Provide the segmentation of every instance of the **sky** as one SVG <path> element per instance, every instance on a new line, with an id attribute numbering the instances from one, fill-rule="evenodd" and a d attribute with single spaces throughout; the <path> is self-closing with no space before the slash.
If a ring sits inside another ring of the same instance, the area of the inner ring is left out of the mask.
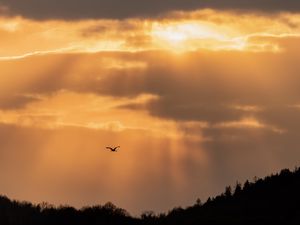
<path id="1" fill-rule="evenodd" d="M 37 203 L 46 201 L 55 205 L 71 205 L 78 208 L 89 205 L 104 204 L 109 201 L 127 210 L 133 215 L 138 215 L 144 211 L 165 212 L 177 206 L 185 207 L 194 204 L 198 197 L 203 201 L 224 191 L 225 186 L 278 172 L 282 168 L 293 168 L 300 165 L 300 63 L 300 2 L 293 0 L 278 1 L 274 0 L 184 0 L 149 1 L 145 0 L 29 0 L 25 1 L 9 0 L 0 0 L 0 193 L 14 199 Z M 117 153 L 109 152 L 105 146 L 122 146 Z"/>

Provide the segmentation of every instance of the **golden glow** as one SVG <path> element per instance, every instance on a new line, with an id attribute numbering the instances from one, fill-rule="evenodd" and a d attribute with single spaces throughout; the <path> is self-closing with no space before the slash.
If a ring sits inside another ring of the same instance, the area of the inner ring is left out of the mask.
<path id="1" fill-rule="evenodd" d="M 194 40 L 201 41 L 210 40 L 221 41 L 225 41 L 226 39 L 225 35 L 215 30 L 210 26 L 194 22 L 179 22 L 181 23 L 164 24 L 154 23 L 152 29 L 152 37 L 154 38 L 154 42 L 158 44 L 162 48 L 168 48 L 172 50 L 177 50 L 175 49 L 184 50 L 196 50 L 199 46 L 195 46 Z"/>
<path id="2" fill-rule="evenodd" d="M 211 188 L 224 181 L 223 169 L 234 168 L 226 171 L 237 179 L 242 168 L 247 171 L 261 160 L 261 167 L 266 168 L 266 160 L 273 166 L 278 144 L 277 139 L 297 130 L 299 107 L 298 90 L 300 23 L 300 14 L 271 14 L 240 13 L 225 11 L 199 10 L 192 12 L 175 12 L 155 18 L 140 18 L 117 20 L 82 20 L 78 21 L 50 20 L 39 21 L 20 17 L 0 17 L 0 137 L 1 145 L 0 156 L 0 194 L 6 194 L 14 198 L 57 203 L 69 203 L 76 206 L 104 203 L 110 201 L 135 213 L 148 209 L 167 210 L 176 205 L 190 205 L 198 196 L 199 192 L 203 193 L 203 199 L 220 192 Z M 120 154 L 113 155 L 106 151 L 105 145 L 121 145 Z M 266 141 L 276 137 L 275 141 L 265 148 Z M 289 137 L 281 143 L 291 143 Z M 235 137 L 243 137 L 235 143 Z M 260 146 L 253 149 L 255 142 Z M 221 178 L 216 175 L 220 170 Z M 153 193 L 159 194 L 154 199 Z"/>
<path id="3" fill-rule="evenodd" d="M 145 111 L 135 111 L 119 108 L 119 106 L 130 104 L 144 104 L 158 97 L 151 95 L 142 95 L 132 99 L 125 98 L 119 99 L 104 97 L 88 94 L 87 95 L 61 91 L 50 98 L 46 98 L 41 96 L 31 96 L 34 97 L 39 97 L 39 101 L 35 103 L 30 104 L 22 110 L 14 111 L 0 111 L 0 123 L 29 127 L 33 127 L 47 129 L 57 129 L 67 127 L 75 127 L 107 131 L 118 132 L 129 130 L 139 130 L 146 131 L 155 136 L 177 138 L 185 135 L 176 128 L 176 123 L 172 121 L 162 121 L 156 118 L 151 117 Z M 72 102 L 78 102 L 76 105 Z"/>
<path id="4" fill-rule="evenodd" d="M 235 121 L 225 122 L 214 125 L 215 128 L 243 128 L 262 129 L 268 129 L 274 132 L 276 132 L 281 133 L 285 131 L 279 129 L 272 126 L 266 125 L 254 118 L 244 118 L 239 121 Z"/>
<path id="5" fill-rule="evenodd" d="M 219 50 L 258 51 L 266 51 L 277 52 L 284 49 L 277 40 L 287 37 L 300 37 L 300 31 L 299 26 L 290 26 L 300 20 L 299 14 L 280 14 L 275 17 L 269 16 L 262 16 L 258 17 L 251 14 L 244 14 L 242 17 L 238 14 L 208 10 L 201 10 L 196 12 L 175 14 L 163 19 L 143 19 L 113 20 L 84 20 L 77 22 L 72 21 L 68 22 L 59 20 L 38 22 L 18 17 L 14 18 L 0 18 L 0 39 L 1 43 L 0 54 L 0 59 L 5 60 L 20 58 L 38 54 L 46 54 L 66 52 L 130 51 L 133 52 L 157 49 L 181 51 L 194 51 L 198 49 Z"/>

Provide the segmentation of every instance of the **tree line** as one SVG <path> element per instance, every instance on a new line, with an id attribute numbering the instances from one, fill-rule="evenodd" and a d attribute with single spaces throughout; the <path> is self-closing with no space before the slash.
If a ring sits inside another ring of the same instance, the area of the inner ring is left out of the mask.
<path id="1" fill-rule="evenodd" d="M 156 214 L 150 211 L 144 213 L 139 217 L 133 217 L 125 210 L 116 206 L 110 202 L 103 205 L 99 205 L 78 209 L 68 206 L 62 206 L 56 207 L 47 203 L 35 204 L 28 202 L 22 202 L 11 200 L 4 196 L 0 196 L 0 224 L 7 225 L 113 225 L 197 225 L 219 225 L 224 224 L 237 225 L 283 224 L 300 224 L 300 169 L 296 167 L 294 171 L 285 169 L 278 173 L 264 178 L 256 178 L 251 182 L 247 180 L 244 184 L 238 182 L 232 187 L 228 186 L 223 193 L 213 198 L 208 198 L 204 203 L 198 198 L 194 205 L 186 208 L 176 207 L 166 213 Z"/>

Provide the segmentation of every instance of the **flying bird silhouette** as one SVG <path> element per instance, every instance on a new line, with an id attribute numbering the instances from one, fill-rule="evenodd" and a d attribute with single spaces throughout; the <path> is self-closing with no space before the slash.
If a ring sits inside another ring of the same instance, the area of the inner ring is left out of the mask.
<path id="1" fill-rule="evenodd" d="M 117 152 L 117 149 L 121 147 L 119 146 L 115 146 L 117 147 L 106 147 L 106 149 L 108 149 L 112 151 L 113 152 Z"/>

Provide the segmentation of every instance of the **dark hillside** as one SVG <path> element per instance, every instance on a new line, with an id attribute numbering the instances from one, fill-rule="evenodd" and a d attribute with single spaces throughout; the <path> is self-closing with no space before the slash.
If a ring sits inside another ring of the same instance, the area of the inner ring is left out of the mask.
<path id="1" fill-rule="evenodd" d="M 160 218 L 160 224 L 232 224 L 288 224 L 300 224 L 300 170 L 296 169 L 293 173 L 286 169 L 277 174 L 267 177 L 264 179 L 258 179 L 253 183 L 247 182 L 242 186 L 241 184 L 237 184 L 232 192 L 231 187 L 227 187 L 224 193 L 211 200 L 210 199 L 204 204 L 199 203 L 185 209 L 175 209 L 168 214 L 165 218 Z"/>
<path id="2" fill-rule="evenodd" d="M 154 215 L 152 212 L 145 213 L 139 218 L 132 218 L 124 209 L 118 208 L 111 203 L 108 203 L 102 206 L 87 207 L 79 210 L 68 206 L 58 207 L 54 207 L 45 203 L 36 205 L 26 202 L 11 201 L 6 197 L 0 197 L 0 225 L 79 225 L 83 224 L 88 225 L 112 225 L 119 224 L 129 225 L 141 224 L 148 225 L 152 224 L 169 225 L 195 225 L 203 224 L 207 225 L 228 224 L 232 225 L 239 224 L 244 225 L 251 224 L 256 225 L 265 224 L 300 224 L 300 168 L 292 172 L 286 169 L 277 174 L 261 179 L 256 179 L 254 183 L 246 181 L 243 185 L 237 183 L 234 188 L 227 187 L 224 193 L 212 199 L 209 198 L 203 205 L 199 199 L 195 205 L 184 209 L 180 208 L 175 208 L 167 214 Z"/>

